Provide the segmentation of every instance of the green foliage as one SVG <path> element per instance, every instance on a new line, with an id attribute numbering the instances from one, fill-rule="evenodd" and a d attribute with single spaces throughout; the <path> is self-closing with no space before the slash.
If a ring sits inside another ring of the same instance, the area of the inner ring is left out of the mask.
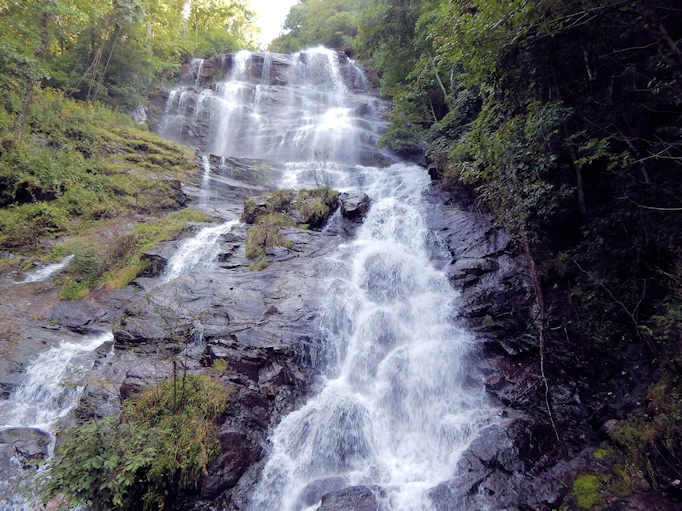
<path id="1" fill-rule="evenodd" d="M 141 259 L 142 253 L 155 244 L 177 238 L 186 228 L 188 222 L 205 222 L 211 219 L 205 213 L 187 208 L 170 214 L 165 217 L 134 225 L 130 228 L 125 228 L 117 221 L 112 221 L 98 228 L 89 230 L 56 245 L 50 255 L 51 259 L 57 260 L 72 254 L 75 259 L 66 272 L 68 277 L 63 287 L 61 296 L 65 299 L 79 299 L 86 295 L 89 289 L 100 286 L 110 289 L 121 289 L 137 277 L 140 272 L 145 269 L 145 265 Z"/>
<path id="2" fill-rule="evenodd" d="M 598 475 L 582 473 L 576 477 L 573 488 L 573 495 L 575 496 L 577 505 L 583 509 L 591 509 L 595 506 L 604 504 L 604 500 L 602 494 L 602 478 Z"/>
<path id="3" fill-rule="evenodd" d="M 248 230 L 245 250 L 247 258 L 263 258 L 265 255 L 265 249 L 276 246 L 285 246 L 286 240 L 282 235 L 280 231 L 282 227 L 291 226 L 296 225 L 296 220 L 283 213 L 271 213 L 260 216 L 257 220 L 256 225 L 251 226 Z"/>
<path id="4" fill-rule="evenodd" d="M 203 57 L 252 45 L 254 30 L 252 23 L 253 14 L 244 0 L 196 0 L 190 3 L 180 0 L 91 0 L 52 0 L 48 2 L 28 0 L 20 2 L 6 2 L 0 5 L 0 87 L 23 94 L 29 86 L 44 81 L 67 92 L 74 97 L 91 101 L 100 100 L 129 110 L 146 102 L 146 97 L 154 85 L 171 77 L 179 69 L 188 54 Z"/>
<path id="5" fill-rule="evenodd" d="M 284 246 L 289 248 L 293 245 L 281 235 L 280 228 L 288 226 L 296 226 L 300 228 L 321 227 L 332 212 L 337 206 L 338 192 L 326 187 L 322 187 L 311 190 L 304 189 L 297 192 L 289 189 L 279 190 L 258 200 L 251 198 L 246 201 L 242 215 L 242 221 L 251 225 L 247 233 L 246 254 L 247 258 L 262 258 L 259 262 L 251 265 L 250 269 L 262 269 L 268 265 L 264 258 L 266 249 L 275 246 Z M 260 267 L 264 262 L 265 266 Z"/>
<path id="6" fill-rule="evenodd" d="M 682 454 L 682 387 L 678 377 L 666 373 L 659 381 L 651 385 L 647 392 L 647 408 L 645 412 L 636 412 L 620 424 L 613 438 L 623 449 L 630 464 L 638 470 L 646 474 L 654 487 L 667 483 L 671 475 L 676 475 L 675 462 Z"/>
<path id="7" fill-rule="evenodd" d="M 45 501 L 64 493 L 67 506 L 84 504 L 99 509 L 131 510 L 136 509 L 162 509 L 169 500 L 177 497 L 180 492 L 195 490 L 201 477 L 207 473 L 207 466 L 218 453 L 217 424 L 227 405 L 231 391 L 216 379 L 205 375 L 190 375 L 165 382 L 125 401 L 121 412 L 98 421 L 90 421 L 67 430 L 53 458 L 47 462 L 51 473 L 41 481 Z"/>
<path id="8" fill-rule="evenodd" d="M 353 47 L 354 39 L 358 32 L 359 14 L 364 3 L 360 0 L 305 0 L 291 8 L 283 26 L 285 34 L 280 36 L 271 43 L 270 51 L 293 52 L 320 45 L 341 50 L 345 50 Z"/>
<path id="9" fill-rule="evenodd" d="M 35 91 L 30 123 L 32 139 L 0 150 L 0 247 L 16 249 L 34 245 L 43 237 L 60 236 L 127 213 L 153 214 L 163 210 L 177 208 L 177 191 L 165 176 L 179 177 L 195 172 L 192 152 L 132 126 L 127 118 L 99 105 L 88 105 L 68 99 L 56 90 Z M 137 161 L 133 163 L 127 158 L 133 155 Z"/>
<path id="10" fill-rule="evenodd" d="M 85 297 L 89 294 L 89 288 L 87 283 L 77 281 L 72 278 L 67 278 L 63 285 L 60 293 L 60 297 L 65 300 L 77 300 L 81 299 Z"/>
<path id="11" fill-rule="evenodd" d="M 249 270 L 252 271 L 261 271 L 266 268 L 267 268 L 269 264 L 265 258 L 261 258 L 258 262 L 250 264 L 249 266 Z"/>

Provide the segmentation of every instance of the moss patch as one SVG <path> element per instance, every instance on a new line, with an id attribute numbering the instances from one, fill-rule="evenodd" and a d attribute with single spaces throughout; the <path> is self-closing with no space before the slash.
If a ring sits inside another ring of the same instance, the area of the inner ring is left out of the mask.
<path id="1" fill-rule="evenodd" d="M 247 232 L 246 254 L 247 258 L 260 258 L 260 262 L 250 265 L 250 270 L 262 270 L 267 263 L 264 258 L 266 249 L 275 246 L 293 247 L 293 243 L 285 239 L 281 233 L 281 227 L 296 226 L 304 229 L 321 227 L 337 207 L 338 192 L 327 188 L 320 188 L 312 190 L 302 190 L 298 191 L 287 189 L 280 190 L 266 196 L 248 199 L 245 203 L 241 221 L 251 225 Z"/>
<path id="2" fill-rule="evenodd" d="M 163 217 L 139 223 L 132 222 L 124 224 L 119 219 L 89 230 L 82 234 L 71 237 L 55 246 L 49 256 L 50 260 L 59 260 L 68 255 L 74 255 L 74 260 L 67 270 L 64 288 L 61 295 L 63 299 L 79 299 L 87 295 L 87 291 L 96 287 L 107 289 L 120 289 L 126 286 L 145 269 L 145 263 L 141 260 L 142 253 L 150 247 L 158 243 L 175 239 L 185 231 L 188 222 L 204 222 L 212 220 L 207 214 L 191 209 L 183 209 Z"/>
<path id="3" fill-rule="evenodd" d="M 266 268 L 267 268 L 269 264 L 265 258 L 261 258 L 258 262 L 250 264 L 248 268 L 252 271 L 261 271 Z"/>
<path id="4" fill-rule="evenodd" d="M 596 449 L 593 453 L 593 457 L 596 459 L 602 459 L 607 458 L 611 454 L 609 450 L 607 449 Z"/>
<path id="5" fill-rule="evenodd" d="M 602 483 L 603 477 L 593 474 L 581 473 L 576 478 L 573 488 L 573 494 L 579 507 L 583 509 L 591 509 L 595 506 L 604 504 L 604 499 L 602 493 Z"/>

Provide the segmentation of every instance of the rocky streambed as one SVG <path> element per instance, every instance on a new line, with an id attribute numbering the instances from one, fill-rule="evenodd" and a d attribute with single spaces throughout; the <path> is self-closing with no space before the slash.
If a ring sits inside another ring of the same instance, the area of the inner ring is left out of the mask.
<path id="1" fill-rule="evenodd" d="M 164 266 L 180 242 L 170 242 L 149 252 L 156 263 L 151 271 L 121 291 L 96 291 L 82 301 L 59 301 L 59 287 L 49 282 L 14 284 L 19 275 L 3 275 L 0 313 L 3 335 L 0 380 L 5 400 L 25 380 L 24 370 L 37 355 L 67 339 L 75 342 L 97 330 L 113 330 L 113 356 L 108 345 L 96 351 L 94 368 L 82 377 L 87 386 L 78 407 L 59 426 L 102 416 L 116 409 L 118 400 L 172 375 L 169 353 L 182 349 L 177 339 L 190 340 L 183 361 L 192 373 L 212 372 L 217 359 L 226 363 L 219 377 L 236 389 L 220 431 L 221 455 L 211 466 L 192 505 L 193 509 L 245 509 L 269 450 L 268 433 L 285 415 L 300 406 L 307 395 L 315 392 L 324 351 L 317 321 L 325 256 L 351 237 L 368 204 L 359 196 L 347 196 L 326 230 L 316 231 L 285 227 L 284 234 L 294 245 L 267 250 L 268 268 L 260 272 L 249 271 L 245 252 L 246 226 L 238 225 L 220 239 L 220 253 L 215 266 L 162 284 Z M 452 478 L 430 491 L 436 509 L 553 509 L 570 501 L 575 480 L 583 474 L 608 472 L 620 459 L 594 457 L 602 437 L 594 422 L 606 421 L 605 405 L 581 398 L 590 382 L 571 378 L 560 362 L 571 347 L 552 351 L 548 374 L 552 409 L 558 430 L 554 432 L 546 406 L 544 385 L 540 378 L 537 338 L 533 329 L 534 298 L 522 258 L 514 255 L 509 237 L 482 212 L 464 188 L 454 194 L 435 181 L 429 192 L 430 212 L 427 218 L 433 259 L 459 291 L 458 310 L 462 321 L 477 335 L 487 391 L 499 408 L 500 420 L 482 432 L 463 455 Z M 5 429 L 0 436 L 6 481 L 16 480 L 22 471 L 16 464 L 47 455 L 50 438 L 37 429 Z M 320 509 L 381 509 L 380 492 L 343 488 L 332 481 L 315 495 L 321 499 L 328 489 Z M 618 509 L 677 509 L 674 504 L 646 494 L 617 498 Z M 248 194 L 249 182 L 238 182 L 228 193 L 242 193 L 230 206 L 235 212 Z M 220 176 L 219 165 L 212 170 Z"/>

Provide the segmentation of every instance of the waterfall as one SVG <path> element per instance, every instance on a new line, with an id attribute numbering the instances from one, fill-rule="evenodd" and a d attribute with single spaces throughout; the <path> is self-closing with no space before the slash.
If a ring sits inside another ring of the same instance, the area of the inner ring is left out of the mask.
<path id="1" fill-rule="evenodd" d="M 190 64 L 193 69 L 195 77 L 195 86 L 199 86 L 201 79 L 201 74 L 204 66 L 205 60 L 200 58 L 198 59 L 192 59 Z"/>
<path id="2" fill-rule="evenodd" d="M 47 265 L 44 267 L 28 274 L 23 281 L 25 283 L 40 282 L 48 280 L 51 277 L 67 268 L 72 261 L 74 257 L 73 255 L 69 255 L 58 263 Z"/>
<path id="3" fill-rule="evenodd" d="M 207 265 L 215 261 L 219 254 L 221 237 L 229 232 L 238 221 L 232 220 L 219 225 L 207 227 L 203 229 L 195 236 L 185 241 L 178 250 L 168 262 L 166 270 L 164 274 L 164 281 L 169 282 L 189 273 L 198 266 Z"/>
<path id="4" fill-rule="evenodd" d="M 241 51 L 226 59 L 221 59 L 221 66 L 227 66 L 224 78 L 210 90 L 198 91 L 196 87 L 181 87 L 172 91 L 169 96 L 161 132 L 163 136 L 204 148 L 211 154 L 268 160 L 281 162 L 322 160 L 342 164 L 371 164 L 377 156 L 376 143 L 388 123 L 377 113 L 388 106 L 367 90 L 367 81 L 358 65 L 343 54 L 320 47 L 289 55 Z M 192 127 L 198 111 L 211 112 L 210 130 L 205 138 Z"/>
<path id="5" fill-rule="evenodd" d="M 429 264 L 423 192 L 429 185 L 429 176 L 422 168 L 398 163 L 388 168 L 355 168 L 352 179 L 345 183 L 364 182 L 362 188 L 375 202 L 353 242 L 343 246 L 328 260 L 328 277 L 321 287 L 326 290 L 321 312 L 320 326 L 326 339 L 328 365 L 324 368 L 325 382 L 321 391 L 300 409 L 284 418 L 272 435 L 272 450 L 249 509 L 295 511 L 308 507 L 301 497 L 309 483 L 332 476 L 344 478 L 347 485 L 379 484 L 388 491 L 391 510 L 428 510 L 426 491 L 452 476 L 459 456 L 480 429 L 492 420 L 493 412 L 486 401 L 483 386 L 471 364 L 473 339 L 454 322 L 457 296 L 444 274 Z M 304 177 L 293 164 L 292 174 Z"/>
<path id="6" fill-rule="evenodd" d="M 341 245 L 323 261 L 325 279 L 320 285 L 319 327 L 325 342 L 321 386 L 301 408 L 286 416 L 270 434 L 271 449 L 247 508 L 254 511 L 315 509 L 309 489 L 329 477 L 345 486 L 374 483 L 385 490 L 385 506 L 394 511 L 430 509 L 428 491 L 453 476 L 459 456 L 481 429 L 495 419 L 495 411 L 486 400 L 483 383 L 476 366 L 476 342 L 457 322 L 457 295 L 444 274 L 430 261 L 425 217 L 430 207 L 424 195 L 431 182 L 425 169 L 404 163 L 377 167 L 376 143 L 387 124 L 380 113 L 388 107 L 367 89 L 367 81 L 361 69 L 344 55 L 321 47 L 292 55 L 240 53 L 233 55 L 225 77 L 209 98 L 213 115 L 207 144 L 215 155 L 267 159 L 286 164 L 282 185 L 295 188 L 314 187 L 321 177 L 339 191 L 361 190 L 373 200 L 369 214 L 352 241 Z M 211 244 L 196 238 L 179 251 L 166 276 L 177 275 L 204 259 L 196 254 Z M 205 240 L 220 238 L 220 225 L 201 232 Z"/>
<path id="7" fill-rule="evenodd" d="M 208 202 L 208 200 L 210 189 L 211 167 L 209 157 L 204 155 L 202 158 L 202 168 L 201 195 L 201 202 L 204 204 Z"/>
<path id="8" fill-rule="evenodd" d="M 94 362 L 91 353 L 103 344 L 114 340 L 110 331 L 89 337 L 80 342 L 70 341 L 63 341 L 57 346 L 53 346 L 34 359 L 24 370 L 25 378 L 23 383 L 14 390 L 8 399 L 0 402 L 0 428 L 11 427 L 26 427 L 51 430 L 59 418 L 66 416 L 77 404 L 85 387 L 79 380 L 83 372 L 91 368 Z"/>

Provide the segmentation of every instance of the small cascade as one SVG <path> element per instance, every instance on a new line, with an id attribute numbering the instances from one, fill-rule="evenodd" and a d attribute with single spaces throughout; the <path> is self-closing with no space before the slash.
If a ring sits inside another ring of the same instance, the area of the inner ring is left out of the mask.
<path id="1" fill-rule="evenodd" d="M 63 341 L 57 346 L 52 347 L 35 358 L 25 369 L 24 383 L 15 389 L 7 400 L 0 401 L 0 431 L 5 431 L 11 434 L 24 434 L 32 432 L 32 438 L 45 438 L 49 455 L 53 455 L 55 442 L 54 433 L 60 419 L 68 415 L 77 405 L 86 387 L 81 377 L 93 367 L 96 357 L 95 350 L 104 344 L 113 340 L 113 335 L 109 332 L 104 332 L 79 341 Z M 42 468 L 35 472 L 24 471 L 17 457 L 13 457 L 3 473 L 4 479 L 0 477 L 0 508 L 4 511 L 37 511 L 45 509 L 32 483 L 33 479 L 40 476 Z"/>
<path id="2" fill-rule="evenodd" d="M 167 100 L 165 112 L 160 132 L 161 135 L 167 138 L 175 140 L 180 139 L 186 122 L 188 118 L 188 111 L 192 94 L 190 90 L 182 88 L 171 91 Z"/>
<path id="3" fill-rule="evenodd" d="M 196 268 L 200 266 L 207 266 L 216 260 L 219 254 L 221 237 L 229 232 L 238 222 L 237 220 L 232 220 L 216 226 L 207 227 L 203 229 L 195 236 L 185 241 L 169 261 L 163 277 L 165 282 L 169 282 L 189 273 Z"/>
<path id="4" fill-rule="evenodd" d="M 13 427 L 28 427 L 51 431 L 58 419 L 67 415 L 77 404 L 85 388 L 80 379 L 84 372 L 92 368 L 94 361 L 92 353 L 104 343 L 113 341 L 113 336 L 109 331 L 88 338 L 81 342 L 64 341 L 42 353 L 24 369 L 25 381 L 13 391 L 8 400 L 0 401 L 0 428 Z"/>
<path id="5" fill-rule="evenodd" d="M 200 58 L 196 58 L 191 60 L 190 64 L 194 71 L 195 79 L 195 86 L 199 86 L 201 79 L 201 74 L 204 66 L 205 60 Z"/>
<path id="6" fill-rule="evenodd" d="M 53 275 L 57 274 L 67 268 L 75 257 L 73 255 L 69 255 L 58 263 L 48 265 L 27 275 L 23 281 L 23 283 L 29 283 L 46 281 L 50 279 Z"/>
<path id="7" fill-rule="evenodd" d="M 373 164 L 377 158 L 376 143 L 388 122 L 374 113 L 385 106 L 376 96 L 368 93 L 368 82 L 360 67 L 341 53 L 320 47 L 291 55 L 243 51 L 221 58 L 220 65 L 227 68 L 225 78 L 210 89 L 199 92 L 195 87 L 182 87 L 170 93 L 161 132 L 166 137 L 200 147 L 209 153 L 224 156 L 263 159 L 279 162 L 323 160 L 343 164 Z M 198 130 L 197 120 L 201 118 L 203 123 Z M 207 117 L 201 112 L 211 112 Z"/>
<path id="8" fill-rule="evenodd" d="M 203 169 L 201 185 L 201 203 L 205 205 L 208 201 L 210 189 L 211 170 L 211 166 L 210 161 L 208 156 L 204 155 L 202 158 L 202 169 Z"/>

